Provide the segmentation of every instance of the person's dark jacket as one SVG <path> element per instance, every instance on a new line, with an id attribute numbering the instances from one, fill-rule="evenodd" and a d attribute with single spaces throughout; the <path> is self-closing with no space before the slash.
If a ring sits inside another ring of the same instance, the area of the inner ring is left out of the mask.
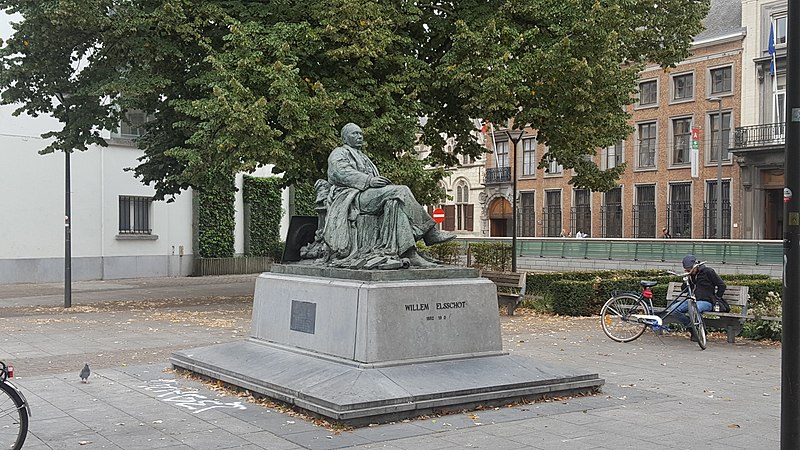
<path id="1" fill-rule="evenodd" d="M 706 300 L 714 303 L 715 298 L 722 298 L 727 287 L 725 283 L 713 268 L 701 266 L 695 274 L 690 277 L 694 284 L 695 294 L 696 300 Z"/>

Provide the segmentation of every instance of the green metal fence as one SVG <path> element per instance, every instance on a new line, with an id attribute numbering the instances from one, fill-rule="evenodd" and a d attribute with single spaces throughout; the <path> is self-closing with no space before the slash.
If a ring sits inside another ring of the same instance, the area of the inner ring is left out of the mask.
<path id="1" fill-rule="evenodd" d="M 752 265 L 767 264 L 782 264 L 783 256 L 782 241 L 750 240 L 636 239 L 588 238 L 580 239 L 572 238 L 517 238 L 517 253 L 519 257 L 566 258 L 599 259 L 635 261 L 675 261 L 690 253 L 701 260 L 712 263 Z M 471 242 L 500 242 L 511 243 L 511 238 L 459 238 L 465 247 Z"/>

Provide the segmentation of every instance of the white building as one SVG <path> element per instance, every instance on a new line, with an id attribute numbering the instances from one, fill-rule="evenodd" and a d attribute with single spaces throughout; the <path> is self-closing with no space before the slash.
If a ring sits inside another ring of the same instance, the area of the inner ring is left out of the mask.
<path id="1" fill-rule="evenodd" d="M 184 192 L 171 203 L 151 201 L 155 189 L 144 185 L 123 169 L 136 166 L 143 152 L 122 135 L 123 139 L 112 139 L 106 148 L 94 146 L 87 151 L 73 153 L 71 157 L 72 280 L 168 276 L 184 276 L 191 273 L 194 254 L 192 191 Z M 12 116 L 15 105 L 0 106 L 0 208 L 0 283 L 58 282 L 64 280 L 65 248 L 65 155 L 61 153 L 46 155 L 37 154 L 49 144 L 40 136 L 45 132 L 60 129 L 63 125 L 49 117 Z M 243 208 L 240 190 L 236 198 L 235 253 L 242 254 L 244 250 Z M 0 38 L 7 38 L 12 32 L 7 15 L 0 11 Z M 270 176 L 270 167 L 259 170 L 256 176 Z M 284 237 L 289 219 L 284 215 L 281 232 Z M 285 191 L 282 202 L 285 211 L 288 203 Z M 237 176 L 237 187 L 241 187 L 242 176 Z M 104 136 L 108 141 L 112 134 L 107 131 Z"/>
<path id="2" fill-rule="evenodd" d="M 459 166 L 448 168 L 450 175 L 441 180 L 440 185 L 448 196 L 437 205 L 431 205 L 431 207 L 441 207 L 445 213 L 445 221 L 439 226 L 445 230 L 452 231 L 461 236 L 487 236 L 488 232 L 483 224 L 487 221 L 482 220 L 481 213 L 484 209 L 485 198 L 483 180 L 485 163 L 483 158 L 473 158 L 463 155 L 458 155 Z M 430 153 L 430 149 L 419 144 L 415 149 L 419 158 L 424 158 Z M 452 153 L 455 143 L 454 138 L 450 137 L 446 139 L 446 151 Z M 479 135 L 475 138 L 482 142 L 483 136 Z"/>

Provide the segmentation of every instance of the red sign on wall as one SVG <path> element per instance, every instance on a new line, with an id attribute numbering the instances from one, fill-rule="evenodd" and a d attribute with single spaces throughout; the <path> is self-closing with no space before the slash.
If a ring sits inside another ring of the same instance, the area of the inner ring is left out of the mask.
<path id="1" fill-rule="evenodd" d="M 444 210 L 440 208 L 436 208 L 432 213 L 432 217 L 436 223 L 442 223 L 445 219 L 445 214 Z"/>

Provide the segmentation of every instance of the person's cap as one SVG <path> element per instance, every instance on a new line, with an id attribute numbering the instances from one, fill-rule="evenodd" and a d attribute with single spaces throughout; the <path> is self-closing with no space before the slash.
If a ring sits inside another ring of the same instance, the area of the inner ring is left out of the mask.
<path id="1" fill-rule="evenodd" d="M 693 255 L 688 255 L 683 258 L 682 263 L 684 269 L 690 269 L 694 266 L 697 261 L 696 257 Z"/>

